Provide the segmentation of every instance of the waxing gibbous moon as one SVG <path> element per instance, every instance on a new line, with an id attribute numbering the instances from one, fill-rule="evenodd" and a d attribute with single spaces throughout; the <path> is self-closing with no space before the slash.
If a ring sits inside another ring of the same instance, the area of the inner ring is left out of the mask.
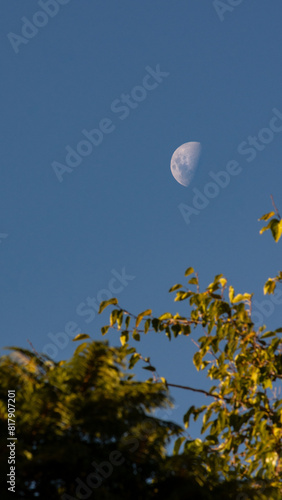
<path id="1" fill-rule="evenodd" d="M 201 151 L 201 144 L 198 142 L 189 142 L 185 143 L 175 150 L 172 156 L 170 166 L 173 177 L 175 178 L 177 182 L 186 187 L 190 184 L 195 173 L 198 163 Z"/>

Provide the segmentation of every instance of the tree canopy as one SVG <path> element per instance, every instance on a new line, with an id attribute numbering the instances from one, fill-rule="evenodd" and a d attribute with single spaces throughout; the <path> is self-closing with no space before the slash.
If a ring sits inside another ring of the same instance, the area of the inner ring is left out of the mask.
<path id="1" fill-rule="evenodd" d="M 269 332 L 264 325 L 256 330 L 252 317 L 252 293 L 235 293 L 233 286 L 227 286 L 227 281 L 222 274 L 216 275 L 205 291 L 201 292 L 198 275 L 191 266 L 184 272 L 188 280 L 187 287 L 177 283 L 168 291 L 176 293 L 175 301 L 189 301 L 190 317 L 184 317 L 166 312 L 159 317 L 153 317 L 151 309 L 134 315 L 118 306 L 117 298 L 105 301 L 100 305 L 100 313 L 110 304 L 115 306 L 110 315 L 110 324 L 101 329 L 105 335 L 109 328 L 119 329 L 122 346 L 129 347 L 130 338 L 138 341 L 141 335 L 151 331 L 162 332 L 171 340 L 181 335 L 189 336 L 194 329 L 198 336 L 197 341 L 198 349 L 193 358 L 194 365 L 198 371 L 203 370 L 214 384 L 209 391 L 197 391 L 206 393 L 210 402 L 200 407 L 191 406 L 182 419 L 187 428 L 192 417 L 196 421 L 201 414 L 203 439 L 189 440 L 182 436 L 177 439 L 175 445 L 175 453 L 183 457 L 191 449 L 196 449 L 206 473 L 205 485 L 212 490 L 214 486 L 208 486 L 208 473 L 216 473 L 218 482 L 236 483 L 237 494 L 231 498 L 239 498 L 239 490 L 246 498 L 281 498 L 282 412 L 282 399 L 278 389 L 281 388 L 282 368 L 281 327 Z M 275 210 L 262 216 L 259 220 L 269 222 L 260 232 L 270 230 L 275 241 L 278 242 L 282 234 L 282 219 L 272 199 Z M 282 282 L 282 271 L 274 277 L 267 280 L 264 287 L 264 294 L 273 294 L 278 284 Z M 136 350 L 131 356 L 131 366 L 143 358 Z M 147 360 L 147 368 L 154 373 L 155 369 Z M 160 380 L 168 387 L 174 385 L 162 378 Z M 183 389 L 196 391 L 197 389 L 183 385 Z M 159 380 L 156 374 L 150 381 Z"/>
<path id="2" fill-rule="evenodd" d="M 252 317 L 252 294 L 235 292 L 222 274 L 216 276 L 205 290 L 201 292 L 198 274 L 190 266 L 186 271 L 187 285 L 175 284 L 170 290 L 175 296 L 175 301 L 189 301 L 189 317 L 167 312 L 156 318 L 150 309 L 135 315 L 120 307 L 116 298 L 100 303 L 100 314 L 107 306 L 112 306 L 109 324 L 102 328 L 103 336 L 113 329 L 119 330 L 121 347 L 112 347 L 106 342 L 91 341 L 88 335 L 80 334 L 73 340 L 81 342 L 70 360 L 54 362 L 47 356 L 22 348 L 8 347 L 13 353 L 0 358 L 0 407 L 1 445 L 7 450 L 7 390 L 16 390 L 16 498 L 33 498 L 70 500 L 91 498 L 104 499 L 183 499 L 277 500 L 281 499 L 282 401 L 280 392 L 282 369 L 281 327 L 271 332 L 264 326 L 256 329 Z M 182 384 L 181 389 L 205 394 L 207 401 L 202 407 L 189 406 L 183 418 L 184 427 L 188 428 L 191 420 L 202 419 L 201 438 L 187 438 L 179 425 L 156 417 L 154 410 L 171 407 L 172 401 L 169 393 L 170 381 L 158 376 L 150 358 L 144 358 L 129 342 L 151 332 L 161 332 L 172 342 L 180 336 L 196 335 L 198 348 L 193 358 L 196 370 L 205 372 L 213 385 L 208 391 Z M 282 235 L 282 220 L 275 206 L 275 211 L 264 215 L 260 220 L 268 222 L 261 232 L 269 229 L 277 243 Z M 146 382 L 137 381 L 131 371 L 138 361 L 152 374 Z M 268 278 L 264 288 L 265 294 L 273 294 L 278 284 L 282 282 L 282 271 L 273 278 Z M 7 452 L 0 455 L 1 471 L 7 470 Z M 10 498 L 6 483 L 7 478 L 2 476 L 3 498 Z M 167 446 L 172 439 L 174 443 L 174 455 L 168 455 Z"/>

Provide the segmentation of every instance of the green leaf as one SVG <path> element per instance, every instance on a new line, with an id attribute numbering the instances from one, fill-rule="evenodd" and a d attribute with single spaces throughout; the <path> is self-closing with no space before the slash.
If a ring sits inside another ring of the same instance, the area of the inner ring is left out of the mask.
<path id="1" fill-rule="evenodd" d="M 182 326 L 178 324 L 173 324 L 175 325 L 172 325 L 171 329 L 175 338 L 179 335 L 181 334 L 182 330 Z"/>
<path id="2" fill-rule="evenodd" d="M 282 220 L 274 219 L 271 221 L 271 225 L 270 228 L 272 233 L 273 239 L 274 237 L 275 242 L 278 242 L 282 234 Z"/>
<path id="3" fill-rule="evenodd" d="M 91 338 L 90 337 L 88 334 L 84 334 L 82 333 L 77 335 L 75 336 L 77 337 L 75 337 L 71 340 L 75 341 L 87 339 Z"/>
<path id="4" fill-rule="evenodd" d="M 158 318 L 154 318 L 152 321 L 152 325 L 155 331 L 157 332 L 159 328 L 160 322 Z"/>
<path id="5" fill-rule="evenodd" d="M 270 221 L 267 226 L 263 227 L 260 231 L 260 235 L 261 234 L 267 230 L 270 229 L 275 242 L 278 242 L 282 234 L 282 220 L 277 219 L 275 218 Z"/>
<path id="6" fill-rule="evenodd" d="M 143 367 L 143 369 L 148 370 L 154 372 L 156 371 L 156 368 L 151 365 Z"/>
<path id="7" fill-rule="evenodd" d="M 126 348 L 126 355 L 127 355 L 131 354 L 136 353 L 136 349 L 133 347 L 129 347 L 131 348 Z"/>
<path id="8" fill-rule="evenodd" d="M 159 320 L 162 321 L 164 320 L 173 318 L 173 315 L 170 313 L 165 313 L 159 317 Z"/>
<path id="9" fill-rule="evenodd" d="M 150 309 L 147 310 L 139 314 L 136 319 L 136 327 L 138 327 L 144 316 L 147 316 L 152 314 L 152 310 Z"/>
<path id="10" fill-rule="evenodd" d="M 185 277 L 186 277 L 191 274 L 195 272 L 193 268 L 194 267 L 190 267 L 186 269 L 185 273 Z"/>
<path id="11" fill-rule="evenodd" d="M 210 293 L 215 291 L 219 289 L 220 288 L 219 283 L 220 282 L 216 281 L 211 283 L 210 283 L 208 287 L 207 286 L 207 291 Z"/>
<path id="12" fill-rule="evenodd" d="M 236 297 L 233 298 L 233 303 L 237 303 L 241 301 L 249 301 L 251 299 L 252 295 L 253 294 L 244 293 L 246 294 L 237 294 Z"/>
<path id="13" fill-rule="evenodd" d="M 198 279 L 195 277 L 191 278 L 188 282 L 190 284 L 192 284 L 197 285 L 198 283 Z"/>
<path id="14" fill-rule="evenodd" d="M 173 286 L 169 289 L 169 293 L 177 290 L 183 287 L 182 286 L 181 284 L 177 284 Z"/>
<path id="15" fill-rule="evenodd" d="M 121 310 L 117 312 L 117 321 L 118 329 L 120 329 L 122 325 L 123 317 L 123 310 Z"/>
<path id="16" fill-rule="evenodd" d="M 185 414 L 183 418 L 183 422 L 184 422 L 186 428 L 190 427 L 189 426 L 189 422 L 191 414 L 193 414 L 195 409 L 195 406 L 194 405 L 189 408 L 189 409 Z"/>
<path id="17" fill-rule="evenodd" d="M 193 360 L 194 364 L 197 369 L 198 370 L 199 370 L 202 362 L 202 353 L 200 352 L 196 352 L 193 358 Z"/>
<path id="18" fill-rule="evenodd" d="M 90 344 L 87 342 L 83 342 L 85 343 L 80 344 L 76 349 L 74 353 L 74 356 L 78 355 L 79 353 L 80 355 L 80 351 L 81 352 Z"/>
<path id="19" fill-rule="evenodd" d="M 270 345 L 271 345 L 273 352 L 275 352 L 275 351 L 282 342 L 282 340 L 280 338 L 276 338 L 272 340 Z"/>
<path id="20" fill-rule="evenodd" d="M 187 292 L 179 291 L 181 292 L 177 292 L 174 301 L 181 301 L 186 299 L 190 297 L 191 296 L 191 292 Z"/>
<path id="21" fill-rule="evenodd" d="M 103 326 L 101 329 L 102 336 L 103 335 L 104 335 L 108 332 L 110 325 L 105 325 L 107 326 Z"/>
<path id="22" fill-rule="evenodd" d="M 184 335 L 189 335 L 191 333 L 191 329 L 190 325 L 182 325 L 181 327 L 181 331 L 183 334 Z"/>
<path id="23" fill-rule="evenodd" d="M 115 322 L 116 322 L 119 311 L 120 310 L 115 309 L 111 312 L 110 317 L 110 325 L 111 327 L 114 326 Z"/>
<path id="24" fill-rule="evenodd" d="M 148 332 L 150 325 L 151 321 L 149 317 L 145 322 L 144 325 L 144 333 L 146 334 Z"/>
<path id="25" fill-rule="evenodd" d="M 104 301 L 101 302 L 100 305 L 99 309 L 98 314 L 102 313 L 103 310 L 110 305 L 114 305 L 118 304 L 118 300 L 115 298 L 111 298 L 111 299 Z"/>
<path id="26" fill-rule="evenodd" d="M 221 274 L 216 275 L 214 279 L 215 282 L 221 281 L 220 280 L 223 276 L 222 272 Z"/>
<path id="27" fill-rule="evenodd" d="M 127 315 L 125 321 L 125 325 L 127 329 L 129 328 L 129 324 L 131 319 L 129 315 Z"/>
<path id="28" fill-rule="evenodd" d="M 177 438 L 175 442 L 173 451 L 173 455 L 178 455 L 179 451 L 180 448 L 182 444 L 186 439 L 183 435 L 182 437 Z"/>
<path id="29" fill-rule="evenodd" d="M 140 335 L 137 331 L 135 328 L 132 334 L 132 338 L 136 341 L 140 341 Z"/>
<path id="30" fill-rule="evenodd" d="M 131 357 L 129 363 L 129 369 L 132 369 L 135 365 L 140 359 L 140 355 L 138 353 L 134 353 Z"/>
<path id="31" fill-rule="evenodd" d="M 166 328 L 165 329 L 166 335 L 169 339 L 170 341 L 171 339 L 171 335 L 170 328 L 168 327 Z"/>
<path id="32" fill-rule="evenodd" d="M 198 421 L 197 420 L 200 414 L 201 413 L 207 408 L 206 404 L 205 406 L 203 406 L 199 408 L 197 408 L 194 412 L 194 417 L 193 415 L 194 421 Z"/>
<path id="33" fill-rule="evenodd" d="M 265 333 L 259 338 L 263 339 L 261 338 L 266 338 L 270 337 L 275 336 L 275 332 L 269 331 Z"/>

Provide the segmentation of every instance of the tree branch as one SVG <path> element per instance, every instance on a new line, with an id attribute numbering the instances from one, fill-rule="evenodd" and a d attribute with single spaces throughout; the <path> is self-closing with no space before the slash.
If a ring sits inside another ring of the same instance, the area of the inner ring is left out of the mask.
<path id="1" fill-rule="evenodd" d="M 221 396 L 214 394 L 212 394 L 204 390 L 200 389 L 196 389 L 188 386 L 184 386 L 175 384 L 167 383 L 167 386 L 169 386 L 184 389 L 189 390 L 195 392 L 202 393 L 208 396 L 222 400 L 224 400 L 230 404 L 231 398 L 225 398 Z"/>

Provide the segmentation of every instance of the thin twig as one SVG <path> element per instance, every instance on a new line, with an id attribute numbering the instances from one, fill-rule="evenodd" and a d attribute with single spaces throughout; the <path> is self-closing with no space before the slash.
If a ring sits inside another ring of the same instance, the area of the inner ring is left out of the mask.
<path id="1" fill-rule="evenodd" d="M 276 214 L 279 218 L 281 221 L 281 217 L 278 210 L 276 206 L 272 195 L 270 195 L 272 202 L 272 204 L 275 210 Z"/>
<path id="2" fill-rule="evenodd" d="M 43 359 L 42 357 L 36 350 L 33 345 L 29 340 L 28 338 L 27 341 L 30 345 L 33 351 L 36 355 L 37 357 L 43 361 L 44 361 L 44 357 Z"/>
<path id="3" fill-rule="evenodd" d="M 167 383 L 167 386 L 169 386 L 184 389 L 205 394 L 207 396 L 213 397 L 218 399 L 222 400 L 222 399 L 229 403 L 232 400 L 229 398 L 225 398 L 221 396 L 214 394 L 212 394 L 206 391 L 201 389 L 197 389 L 187 386 L 178 385 L 169 383 Z"/>
<path id="4" fill-rule="evenodd" d="M 35 349 L 33 345 L 29 340 L 28 338 L 27 341 L 30 345 L 34 353 L 39 357 L 39 355 L 37 351 Z"/>

